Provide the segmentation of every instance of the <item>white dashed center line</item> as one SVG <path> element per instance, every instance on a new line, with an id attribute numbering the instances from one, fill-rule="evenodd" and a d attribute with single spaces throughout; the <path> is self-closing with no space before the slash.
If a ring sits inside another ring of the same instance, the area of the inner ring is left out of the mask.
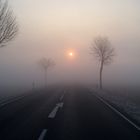
<path id="1" fill-rule="evenodd" d="M 46 134 L 48 130 L 46 129 L 44 129 L 41 133 L 38 139 L 39 140 L 43 140 L 44 139 Z"/>
<path id="2" fill-rule="evenodd" d="M 64 93 L 60 98 L 60 101 L 62 101 L 64 97 Z"/>
<path id="3" fill-rule="evenodd" d="M 56 105 L 59 106 L 61 109 L 63 107 L 64 103 L 63 102 Z"/>
<path id="4" fill-rule="evenodd" d="M 60 101 L 62 101 L 65 95 L 66 91 L 64 91 L 64 94 L 60 97 Z"/>
<path id="5" fill-rule="evenodd" d="M 58 110 L 58 109 L 63 107 L 64 103 L 62 102 L 57 104 L 56 105 L 56 106 L 49 115 L 48 118 L 52 118 L 51 119 L 55 117 Z M 46 129 L 44 129 L 41 133 L 38 139 L 39 140 L 44 140 L 44 138 L 48 130 Z"/>
<path id="6" fill-rule="evenodd" d="M 64 103 L 58 103 L 56 106 L 49 115 L 48 118 L 54 118 L 55 117 L 57 112 L 59 108 L 62 108 Z"/>
<path id="7" fill-rule="evenodd" d="M 49 115 L 48 118 L 54 118 L 55 117 L 57 112 L 59 108 L 59 106 L 56 106 L 53 110 Z"/>

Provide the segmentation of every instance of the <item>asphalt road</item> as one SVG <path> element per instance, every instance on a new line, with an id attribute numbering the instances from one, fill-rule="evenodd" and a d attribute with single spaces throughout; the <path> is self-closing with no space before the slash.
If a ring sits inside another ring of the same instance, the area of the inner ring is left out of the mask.
<path id="1" fill-rule="evenodd" d="M 0 140 L 140 140 L 139 131 L 135 128 L 129 123 L 110 108 L 102 102 L 87 89 L 83 87 L 78 87 L 73 87 L 62 88 L 58 87 L 53 87 L 46 89 L 37 91 L 30 94 L 14 100 L 10 102 L 9 101 L 3 105 L 0 104 Z"/>

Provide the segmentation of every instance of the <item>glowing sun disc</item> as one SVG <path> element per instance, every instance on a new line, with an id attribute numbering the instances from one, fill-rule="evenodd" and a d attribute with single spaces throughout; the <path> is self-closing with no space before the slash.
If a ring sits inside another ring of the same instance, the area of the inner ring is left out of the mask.
<path id="1" fill-rule="evenodd" d="M 73 56 L 73 53 L 71 52 L 70 51 L 69 56 Z"/>

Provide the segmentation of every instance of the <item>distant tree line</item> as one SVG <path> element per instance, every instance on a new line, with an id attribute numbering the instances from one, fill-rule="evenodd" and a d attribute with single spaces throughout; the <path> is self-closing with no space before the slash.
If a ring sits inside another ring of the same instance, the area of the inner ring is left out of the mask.
<path id="1" fill-rule="evenodd" d="M 13 13 L 13 10 L 9 7 L 8 2 L 7 0 L 0 0 L 0 47 L 2 47 L 6 46 L 8 42 L 15 38 L 16 34 L 17 36 L 18 30 L 19 30 L 18 25 L 16 21 L 16 18 Z M 114 53 L 115 51 L 110 42 L 108 38 L 107 37 L 103 37 L 99 36 L 100 37 L 95 38 L 93 42 L 91 47 L 90 48 L 90 53 L 100 62 L 99 79 L 99 85 L 101 90 L 103 87 L 102 77 L 103 73 L 104 65 L 112 64 L 111 63 L 112 61 L 115 53 Z M 45 84 L 46 86 L 47 84 L 47 75 L 48 69 L 52 68 L 55 64 L 55 63 L 52 59 L 48 58 L 41 58 L 39 62 L 40 67 L 44 70 Z"/>

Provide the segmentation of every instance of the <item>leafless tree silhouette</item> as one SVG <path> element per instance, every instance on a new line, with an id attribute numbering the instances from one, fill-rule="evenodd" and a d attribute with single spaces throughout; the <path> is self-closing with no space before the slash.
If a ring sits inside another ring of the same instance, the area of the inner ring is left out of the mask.
<path id="1" fill-rule="evenodd" d="M 110 42 L 107 37 L 99 37 L 95 38 L 93 43 L 90 49 L 92 55 L 93 55 L 97 58 L 100 63 L 100 70 L 99 74 L 100 78 L 100 84 L 99 82 L 100 88 L 101 90 L 102 88 L 102 74 L 104 65 L 107 65 L 111 63 L 115 54 L 115 51 L 113 47 L 112 47 Z"/>
<path id="2" fill-rule="evenodd" d="M 0 0 L 0 47 L 3 47 L 4 46 L 10 41 L 14 38 L 18 31 L 18 25 L 17 25 L 15 16 L 13 15 L 13 11 L 9 8 L 8 3 L 8 1 L 6 0 Z"/>
<path id="3" fill-rule="evenodd" d="M 44 70 L 44 74 L 45 86 L 47 86 L 47 75 L 48 69 L 49 69 L 55 66 L 55 63 L 52 59 L 48 58 L 47 58 L 43 57 L 45 58 L 41 58 L 39 62 L 40 63 L 38 63 L 42 70 Z"/>

